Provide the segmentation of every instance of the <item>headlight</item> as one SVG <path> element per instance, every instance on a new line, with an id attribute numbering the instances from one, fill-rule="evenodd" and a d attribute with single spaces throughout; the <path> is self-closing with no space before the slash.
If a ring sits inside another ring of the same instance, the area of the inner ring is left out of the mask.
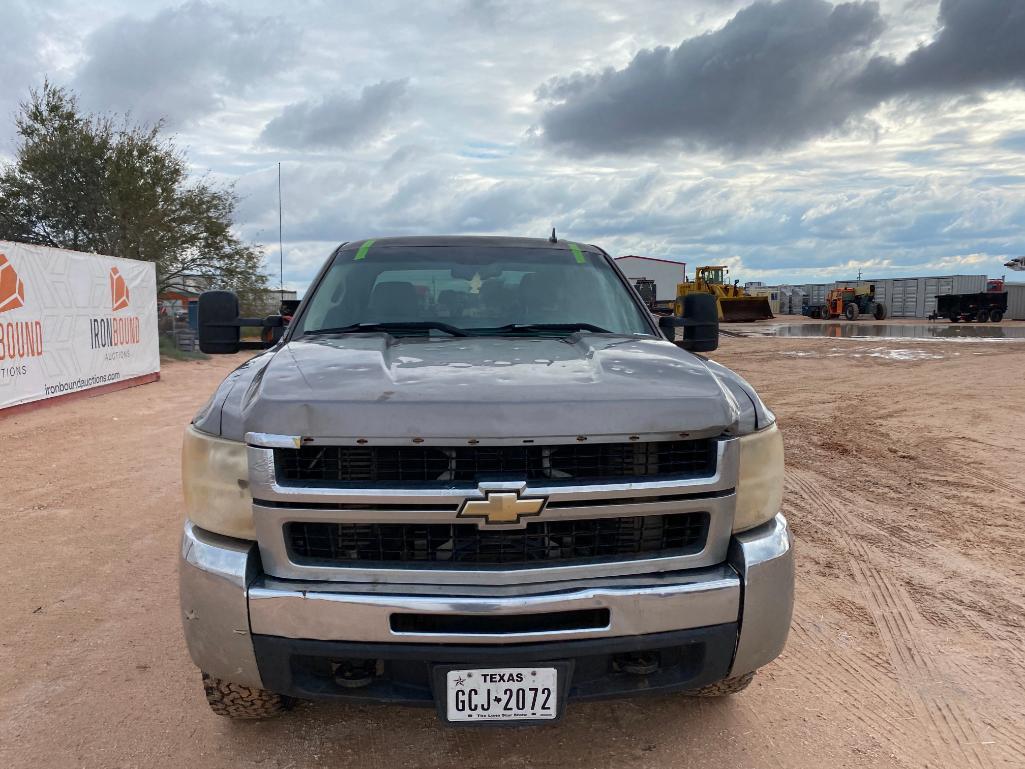
<path id="1" fill-rule="evenodd" d="M 736 510 L 733 531 L 738 532 L 755 527 L 772 519 L 780 510 L 783 492 L 784 468 L 784 456 L 782 436 L 776 424 L 740 438 L 739 478 L 736 493 Z"/>
<path id="2" fill-rule="evenodd" d="M 182 454 L 183 488 L 188 516 L 200 528 L 228 536 L 252 540 L 256 539 L 252 509 L 252 499 L 249 488 L 246 444 L 206 435 L 189 425 L 185 433 Z"/>

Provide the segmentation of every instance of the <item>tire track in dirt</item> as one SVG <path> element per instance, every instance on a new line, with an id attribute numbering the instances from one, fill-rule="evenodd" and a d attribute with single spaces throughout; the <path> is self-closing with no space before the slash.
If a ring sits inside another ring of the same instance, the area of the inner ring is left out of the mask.
<path id="1" fill-rule="evenodd" d="M 939 761 L 961 767 L 967 766 L 986 769 L 992 765 L 990 756 L 979 751 L 980 737 L 971 717 L 958 703 L 949 701 L 933 684 L 942 677 L 933 660 L 931 650 L 924 648 L 922 633 L 914 629 L 918 612 L 903 589 L 887 576 L 886 572 L 874 566 L 874 556 L 865 545 L 849 534 L 856 526 L 841 505 L 819 487 L 806 470 L 790 470 L 787 475 L 793 487 L 811 506 L 825 512 L 836 524 L 836 535 L 846 550 L 847 559 L 862 592 L 890 661 L 907 694 Z"/>
<path id="2" fill-rule="evenodd" d="M 1005 574 L 998 568 L 989 568 L 975 579 L 967 578 L 981 566 L 978 558 L 955 545 L 884 523 L 886 510 L 875 511 L 869 506 L 857 522 L 859 529 L 873 534 L 874 542 L 884 552 L 890 552 L 890 542 L 897 542 L 918 565 L 909 576 L 911 583 L 901 587 L 901 593 L 917 614 L 926 618 L 931 604 L 943 609 L 947 617 L 940 625 L 957 633 L 970 632 L 995 644 L 997 650 L 984 659 L 970 662 L 957 655 L 937 655 L 949 680 L 971 690 L 975 698 L 983 702 L 993 697 L 992 687 L 980 680 L 980 667 L 999 666 L 1012 689 L 1021 690 L 1022 680 L 1020 672 L 1025 666 L 1025 636 L 1020 619 L 1025 605 L 1019 598 L 1020 584 L 1016 574 Z M 928 441 L 910 447 L 919 461 L 913 471 L 924 485 L 944 489 L 944 503 L 961 516 L 966 506 L 979 507 L 980 492 L 993 498 L 993 489 L 1005 490 L 1013 498 L 993 500 L 1017 511 L 1016 498 L 1023 494 L 1022 490 L 973 465 L 961 466 L 951 463 L 949 456 Z M 1025 739 L 1014 716 L 993 714 L 987 718 L 974 713 L 975 732 L 989 732 L 987 740 L 969 741 L 975 750 L 1001 754 L 1009 766 L 1025 767 Z M 880 491 L 891 508 L 899 507 L 904 497 L 902 488 L 889 488 L 882 476 L 871 476 L 874 500 L 879 503 Z M 917 589 L 925 586 L 914 575 L 941 576 L 934 584 L 957 584 L 957 590 L 928 591 L 920 596 Z M 1008 555 L 1015 556 L 1019 551 L 1008 541 Z M 805 506 L 799 498 L 797 508 Z"/>
<path id="3" fill-rule="evenodd" d="M 953 486 L 956 490 L 975 502 L 977 507 L 979 498 L 987 499 L 991 503 L 1014 503 L 1007 499 L 997 501 L 993 497 L 993 491 L 997 490 L 1003 492 L 1013 499 L 1025 501 L 1025 491 L 977 467 L 966 468 L 937 467 L 930 468 L 922 469 L 920 479 Z"/>
<path id="4" fill-rule="evenodd" d="M 970 469 L 973 479 L 978 481 L 982 485 L 987 485 L 1002 490 L 1021 501 L 1025 501 L 1025 488 L 1017 486 L 996 475 L 973 464 Z M 981 443 L 969 438 L 957 436 L 952 438 L 954 442 Z"/>
<path id="5" fill-rule="evenodd" d="M 1014 766 L 1022 766 L 1021 760 L 1025 753 L 1025 737 L 1012 725 L 1006 725 L 991 719 L 983 718 L 982 721 L 991 731 L 996 736 L 1002 737 L 1005 741 L 1003 752 L 1012 760 L 1018 761 Z M 1014 753 L 1009 752 L 1009 748 Z"/>
<path id="6" fill-rule="evenodd" d="M 968 563 L 972 560 L 961 550 L 927 537 L 922 533 L 873 521 L 863 516 L 857 523 L 859 528 L 870 531 L 884 541 L 899 541 L 902 547 L 911 546 L 919 562 L 953 576 L 960 576 L 959 570 L 950 567 Z M 996 479 L 982 471 L 971 470 L 972 475 L 967 478 L 956 473 L 943 473 L 930 469 L 934 467 L 950 467 L 949 457 L 933 454 L 926 466 L 915 471 L 927 485 L 945 488 L 947 496 L 964 497 L 964 504 L 970 504 L 979 488 Z M 986 582 L 997 594 L 977 593 L 979 606 L 999 600 L 1008 604 L 1025 614 L 1025 601 L 1018 598 L 1021 587 L 1020 581 L 990 569 L 985 576 Z M 1013 641 L 1005 648 L 1009 658 L 1025 667 L 1025 646 L 1020 632 L 1016 632 Z M 1008 639 L 973 621 L 980 633 L 1008 645 Z M 961 608 L 965 607 L 963 596 L 959 602 L 957 596 L 947 596 Z M 890 489 L 898 505 L 902 497 L 900 490 Z M 877 490 L 883 487 L 878 479 L 873 479 L 873 485 Z"/>
<path id="7" fill-rule="evenodd" d="M 802 655 L 798 672 L 817 689 L 825 689 L 847 704 L 846 715 L 860 724 L 871 737 L 904 753 L 910 748 L 917 749 L 920 755 L 929 751 L 931 744 L 918 733 L 906 727 L 905 722 L 919 719 L 910 701 L 903 696 L 900 680 L 892 668 L 874 657 L 855 650 L 837 649 L 835 640 L 822 630 L 814 628 L 814 621 L 805 615 L 803 604 L 797 602 L 791 632 L 805 643 L 808 653 Z M 805 490 L 801 487 L 787 491 L 797 491 L 802 498 L 789 497 L 791 506 L 815 509 Z M 834 536 L 837 530 L 809 518 L 804 524 L 813 526 Z M 843 686 L 843 677 L 836 676 L 838 668 L 846 673 L 856 686 Z M 928 766 L 923 757 L 921 766 Z"/>
<path id="8" fill-rule="evenodd" d="M 950 702 L 933 689 L 933 683 L 940 677 L 940 673 L 931 662 L 932 654 L 921 646 L 913 620 L 917 613 L 904 592 L 878 570 L 870 565 L 872 556 L 864 546 L 856 543 L 853 551 L 865 559 L 865 563 L 854 563 L 854 569 L 871 597 L 870 610 L 877 622 L 880 633 L 900 676 L 904 679 L 916 708 L 927 717 L 940 741 L 933 741 L 940 754 L 956 758 L 959 766 L 987 767 L 991 765 L 987 757 L 978 752 L 977 745 L 981 740 L 968 713 L 956 703 Z"/>
<path id="9" fill-rule="evenodd" d="M 805 653 L 800 656 L 801 664 L 796 671 L 814 688 L 828 691 L 837 700 L 846 704 L 845 712 L 868 735 L 880 743 L 888 744 L 895 750 L 904 750 L 919 743 L 919 738 L 901 723 L 915 716 L 905 712 L 899 715 L 885 712 L 887 708 L 893 708 L 895 703 L 890 692 L 897 683 L 892 677 L 888 677 L 869 660 L 857 661 L 834 649 L 834 640 L 820 631 L 814 631 L 803 617 L 795 617 L 791 630 L 802 643 Z M 848 676 L 836 676 L 837 669 L 844 671 Z M 844 684 L 845 679 L 854 683 L 851 687 Z"/>
<path id="10" fill-rule="evenodd" d="M 831 648 L 836 642 L 827 634 L 813 627 L 808 618 L 799 615 L 794 621 L 792 628 L 797 636 L 805 639 L 808 644 L 828 657 L 828 669 L 842 668 L 859 684 L 864 695 L 887 707 L 892 707 L 894 703 L 884 693 L 887 688 L 893 688 L 897 682 L 896 678 L 876 661 L 866 655 L 856 654 L 843 654 Z M 819 660 L 812 660 L 812 664 L 816 665 L 820 664 Z"/>
<path id="11" fill-rule="evenodd" d="M 1025 504 L 1016 504 L 1014 500 L 1025 500 L 1025 490 L 1010 483 L 974 464 L 967 466 L 953 464 L 949 455 L 927 444 L 915 448 L 921 459 L 926 459 L 915 471 L 919 478 L 931 486 L 944 489 L 944 495 L 962 517 L 970 506 L 976 507 L 978 520 L 988 523 L 993 511 L 979 505 L 980 491 L 989 504 L 1006 505 L 1025 517 Z M 1025 599 L 1021 598 L 1021 583 L 1017 575 L 1007 575 L 995 569 L 988 569 L 985 575 L 986 584 L 981 591 L 971 591 L 970 595 L 977 598 L 977 606 L 1009 605 L 1015 614 L 1025 616 Z M 916 553 L 920 560 L 949 574 L 954 573 L 960 576 L 964 568 L 952 573 L 950 565 L 962 563 L 967 566 L 973 559 L 962 549 L 931 540 L 928 549 L 916 546 Z M 980 633 L 1003 644 L 1009 660 L 1025 668 L 1025 645 L 1020 624 L 1010 630 L 1012 638 L 995 634 L 993 627 L 978 626 Z M 964 591 L 948 597 L 960 607 L 966 607 Z M 1003 491 L 1015 499 L 992 499 L 991 489 Z M 885 531 L 870 521 L 861 519 L 859 525 L 878 531 Z M 1022 549 L 1007 553 L 1012 557 L 1025 555 Z M 1010 539 L 1006 541 L 1010 549 L 1014 540 Z M 1019 529 L 1015 528 L 1012 534 L 1017 535 Z"/>

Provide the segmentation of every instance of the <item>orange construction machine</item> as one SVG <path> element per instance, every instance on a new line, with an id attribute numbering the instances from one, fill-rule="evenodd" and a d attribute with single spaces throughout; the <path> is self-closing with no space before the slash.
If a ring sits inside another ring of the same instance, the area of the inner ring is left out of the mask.
<path id="1" fill-rule="evenodd" d="M 870 315 L 877 320 L 884 320 L 888 315 L 886 305 L 875 300 L 875 285 L 864 283 L 851 287 L 839 287 L 831 289 L 827 295 L 825 304 L 811 307 L 810 312 L 811 317 L 827 320 L 831 319 L 844 318 L 850 321 L 856 320 L 862 315 Z"/>

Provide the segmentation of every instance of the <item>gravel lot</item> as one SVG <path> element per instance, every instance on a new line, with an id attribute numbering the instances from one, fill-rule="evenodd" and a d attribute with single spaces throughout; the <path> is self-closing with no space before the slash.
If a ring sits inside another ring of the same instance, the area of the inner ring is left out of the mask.
<path id="1" fill-rule="evenodd" d="M 460 730 L 441 727 L 432 710 L 308 704 L 276 722 L 232 723 L 210 714 L 181 637 L 177 603 L 176 559 L 182 511 L 178 456 L 182 429 L 224 374 L 245 357 L 166 364 L 159 383 L 0 419 L 0 555 L 6 587 L 0 594 L 0 767 L 399 767 L 1023 767 L 1025 762 L 1025 480 L 1022 462 L 1025 427 L 1025 342 L 896 341 L 798 338 L 726 338 L 715 358 L 745 374 L 779 416 L 788 452 L 786 512 L 798 538 L 798 602 L 789 646 L 743 695 L 717 702 L 665 697 L 572 706 L 563 723 L 538 729 Z"/>

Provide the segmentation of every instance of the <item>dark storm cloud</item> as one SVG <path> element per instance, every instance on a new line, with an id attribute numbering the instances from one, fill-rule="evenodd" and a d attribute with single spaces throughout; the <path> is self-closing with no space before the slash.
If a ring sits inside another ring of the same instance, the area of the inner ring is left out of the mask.
<path id="1" fill-rule="evenodd" d="M 540 120 L 545 141 L 577 154 L 629 152 L 667 144 L 697 145 L 741 155 L 786 147 L 848 126 L 884 101 L 892 98 L 961 95 L 982 89 L 1021 85 L 1025 77 L 1025 4 L 1019 0 L 942 0 L 939 13 L 940 28 L 933 41 L 916 49 L 902 61 L 870 54 L 885 25 L 875 2 L 857 2 L 833 5 L 823 0 L 783 0 L 775 4 L 757 3 L 742 10 L 720 30 L 686 40 L 676 47 L 640 51 L 624 69 L 554 79 L 537 91 L 540 99 L 553 101 Z"/>
<path id="2" fill-rule="evenodd" d="M 147 20 L 123 15 L 97 28 L 84 41 L 85 60 L 73 82 L 87 106 L 100 111 L 129 111 L 145 121 L 166 117 L 173 126 L 220 108 L 226 96 L 245 94 L 251 85 L 283 68 L 282 51 L 294 50 L 297 34 L 292 25 L 280 19 L 235 10 L 202 2 L 193 2 L 161 11 Z"/>
<path id="3" fill-rule="evenodd" d="M 260 137 L 262 142 L 279 147 L 295 149 L 323 149 L 348 147 L 378 135 L 387 127 L 392 117 L 406 105 L 408 94 L 408 79 L 396 79 L 377 83 L 363 88 L 359 96 L 355 98 L 341 93 L 331 94 L 320 100 L 306 100 L 289 105 L 265 126 Z"/>
<path id="4" fill-rule="evenodd" d="M 677 47 L 641 51 L 624 69 L 552 81 L 538 95 L 562 101 L 546 111 L 542 122 L 546 141 L 584 152 L 629 151 L 675 140 L 744 152 L 788 145 L 842 126 L 850 117 L 852 106 L 847 86 L 853 68 L 863 65 L 867 47 L 884 27 L 876 3 L 846 4 L 834 7 L 823 0 L 786 0 L 777 4 L 755 4 L 740 11 L 723 29 L 684 41 Z"/>
<path id="5" fill-rule="evenodd" d="M 905 95 L 955 95 L 985 88 L 997 88 L 1025 84 L 1025 3 L 1020 0 L 943 0 L 939 12 L 940 30 L 933 41 L 915 50 L 900 63 L 889 57 L 874 57 L 858 80 L 861 91 L 883 98 Z"/>

